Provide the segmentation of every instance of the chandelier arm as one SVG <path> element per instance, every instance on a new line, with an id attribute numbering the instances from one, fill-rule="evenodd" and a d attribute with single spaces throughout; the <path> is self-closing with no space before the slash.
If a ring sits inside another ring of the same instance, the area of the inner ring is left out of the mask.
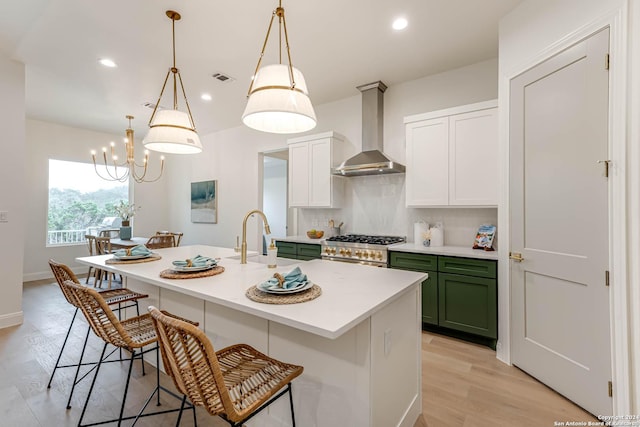
<path id="1" fill-rule="evenodd" d="M 180 84 L 180 87 L 182 91 L 189 118 L 189 119 L 194 132 L 195 130 L 195 125 L 187 98 L 180 72 L 178 71 L 177 73 Z"/>
<path id="2" fill-rule="evenodd" d="M 128 177 L 128 172 L 124 175 L 120 177 L 116 176 L 115 177 L 109 172 L 108 168 L 105 167 L 106 173 L 107 171 L 107 176 L 104 176 L 98 171 L 96 163 L 94 161 L 94 169 L 97 175 L 102 179 L 108 181 L 115 181 L 124 182 Z"/>
<path id="3" fill-rule="evenodd" d="M 276 11 L 273 11 L 266 35 L 260 54 L 250 85 L 247 96 L 250 95 L 253 87 L 254 79 L 260 67 L 268 41 L 274 19 L 276 15 Z"/>
<path id="4" fill-rule="evenodd" d="M 172 70 L 170 68 L 166 76 L 159 96 L 155 106 L 154 107 L 152 114 L 149 121 L 148 125 L 151 126 L 153 119 L 154 118 L 156 113 L 165 89 L 170 74 Z"/>
<path id="5" fill-rule="evenodd" d="M 145 182 L 144 178 L 145 178 L 147 171 L 147 165 L 145 164 L 144 166 L 142 175 L 138 176 L 135 169 L 130 169 L 130 170 L 135 181 L 139 183 Z"/>
<path id="6" fill-rule="evenodd" d="M 113 176 L 109 170 L 109 167 L 106 156 L 106 152 L 104 150 L 103 153 L 103 161 L 105 169 L 108 175 L 112 177 L 115 180 L 119 180 L 119 178 L 117 172 L 117 168 L 118 166 L 122 167 L 126 165 L 127 163 L 125 162 L 121 164 L 119 164 L 114 160 L 113 159 L 113 147 L 111 148 L 112 154 L 112 166 L 114 169 L 114 174 Z"/>
<path id="7" fill-rule="evenodd" d="M 293 71 L 293 66 L 291 58 L 290 50 L 289 45 L 288 34 L 286 24 L 286 20 L 284 14 L 284 9 L 282 12 L 282 18 L 285 37 L 285 45 L 288 58 L 289 66 L 289 70 L 291 86 L 291 90 L 295 88 L 295 81 Z"/>

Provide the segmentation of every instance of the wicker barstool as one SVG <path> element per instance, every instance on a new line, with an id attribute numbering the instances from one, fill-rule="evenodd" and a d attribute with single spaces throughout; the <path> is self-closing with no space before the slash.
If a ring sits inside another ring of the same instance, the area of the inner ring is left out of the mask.
<path id="1" fill-rule="evenodd" d="M 183 406 L 187 397 L 194 406 L 203 406 L 210 414 L 219 416 L 234 427 L 240 426 L 287 392 L 288 392 L 293 426 L 295 427 L 295 420 L 291 387 L 291 381 L 303 373 L 303 367 L 281 362 L 265 355 L 247 344 L 237 344 L 215 352 L 211 343 L 203 331 L 188 323 L 165 315 L 153 306 L 149 308 L 156 330 L 165 370 L 183 396 Z M 180 424 L 182 407 L 176 425 Z"/>
<path id="2" fill-rule="evenodd" d="M 50 388 L 56 371 L 58 368 L 76 367 L 75 375 L 72 387 L 69 394 L 67 405 L 67 409 L 71 408 L 70 404 L 75 387 L 84 377 L 78 379 L 81 366 L 88 365 L 93 365 L 96 363 L 82 363 L 88 339 L 89 327 L 87 331 L 79 360 L 77 364 L 65 365 L 60 365 L 60 361 L 67 343 L 70 333 L 78 312 L 79 307 L 79 303 L 69 291 L 62 286 L 63 282 L 68 280 L 80 285 L 79 281 L 75 275 L 68 266 L 50 259 L 49 264 L 59 286 L 66 300 L 75 307 L 74 314 L 70 323 L 57 359 L 46 388 Z M 124 309 L 131 307 L 135 307 L 138 316 L 139 312 L 138 299 L 147 298 L 149 295 L 136 292 L 126 288 L 119 288 L 117 289 L 101 290 L 100 294 L 108 305 L 115 306 L 119 316 Z"/>
<path id="3" fill-rule="evenodd" d="M 119 321 L 100 293 L 94 289 L 76 284 L 68 279 L 61 284 L 67 291 L 77 301 L 91 328 L 96 335 L 103 340 L 104 344 L 86 400 L 77 427 L 83 427 L 82 422 L 102 364 L 106 362 L 105 355 L 108 344 L 126 350 L 131 353 L 126 383 L 118 418 L 89 424 L 94 425 L 117 422 L 119 427 L 122 421 L 126 420 L 178 411 L 182 412 L 184 405 L 178 408 L 142 414 L 155 395 L 157 395 L 157 405 L 160 406 L 160 393 L 161 389 L 179 399 L 179 396 L 160 386 L 159 369 L 159 359 L 156 333 L 150 314 L 145 314 L 124 320 Z M 156 351 L 156 386 L 154 390 L 149 396 L 139 413 L 133 416 L 124 417 L 124 411 L 134 360 L 151 351 Z M 154 347 L 144 349 L 150 345 Z"/>

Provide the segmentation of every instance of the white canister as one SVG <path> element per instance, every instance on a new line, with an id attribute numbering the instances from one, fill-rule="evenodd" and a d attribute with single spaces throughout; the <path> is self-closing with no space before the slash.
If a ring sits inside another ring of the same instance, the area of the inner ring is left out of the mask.
<path id="1" fill-rule="evenodd" d="M 441 226 L 439 227 L 434 227 L 430 228 L 431 238 L 430 246 L 433 247 L 443 247 L 444 235 L 443 227 Z"/>
<path id="2" fill-rule="evenodd" d="M 424 239 L 424 234 L 429 230 L 429 226 L 426 222 L 422 221 L 414 223 L 414 243 L 419 245 L 423 243 Z"/>

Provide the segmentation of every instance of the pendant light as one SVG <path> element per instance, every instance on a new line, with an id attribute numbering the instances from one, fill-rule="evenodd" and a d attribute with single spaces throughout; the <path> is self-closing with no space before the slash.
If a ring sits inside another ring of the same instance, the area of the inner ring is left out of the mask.
<path id="1" fill-rule="evenodd" d="M 131 126 L 131 121 L 134 117 L 130 115 L 126 115 L 129 122 L 128 127 L 125 132 L 126 136 L 124 140 L 126 151 L 126 160 L 118 164 L 118 157 L 115 151 L 115 143 L 111 142 L 110 151 L 111 163 L 109 164 L 107 160 L 107 147 L 102 147 L 102 154 L 105 174 L 101 174 L 98 170 L 97 166 L 95 149 L 91 151 L 92 159 L 96 173 L 101 178 L 108 181 L 112 181 L 127 182 L 131 176 L 137 183 L 157 181 L 162 175 L 164 167 L 164 156 L 161 156 L 160 171 L 157 177 L 150 179 L 146 178 L 149 156 L 148 150 L 145 150 L 144 157 L 141 164 L 136 163 L 134 155 L 134 132 Z M 141 172 L 136 171 L 138 168 L 142 168 Z"/>
<path id="2" fill-rule="evenodd" d="M 281 6 L 281 0 L 277 8 L 273 11 L 265 39 L 248 93 L 248 101 L 242 117 L 243 123 L 248 127 L 265 132 L 286 134 L 303 132 L 313 129 L 316 125 L 316 118 L 314 110 L 308 95 L 308 91 L 305 80 L 301 72 L 292 65 L 289 43 L 284 10 Z M 260 68 L 275 16 L 278 16 L 279 38 L 279 64 L 268 65 Z M 288 61 L 288 65 L 282 64 L 282 37 L 283 33 Z"/>
<path id="3" fill-rule="evenodd" d="M 172 22 L 173 65 L 168 71 L 159 97 L 149 121 L 150 130 L 143 140 L 143 146 L 151 150 L 175 154 L 193 154 L 202 152 L 202 146 L 198 135 L 195 130 L 195 126 L 184 88 L 183 82 L 179 70 L 176 66 L 175 41 L 175 21 L 180 20 L 182 15 L 170 10 L 165 12 Z M 173 110 L 157 110 L 171 74 L 173 78 Z M 178 82 L 186 105 L 187 113 L 178 110 Z"/>

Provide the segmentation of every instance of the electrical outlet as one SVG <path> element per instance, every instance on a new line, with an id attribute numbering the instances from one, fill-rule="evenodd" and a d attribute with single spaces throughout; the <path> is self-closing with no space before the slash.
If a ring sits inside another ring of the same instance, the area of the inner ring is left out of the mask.
<path id="1" fill-rule="evenodd" d="M 0 211 L 0 222 L 8 222 L 8 212 L 6 211 Z"/>
<path id="2" fill-rule="evenodd" d="M 384 353 L 386 357 L 390 354 L 392 342 L 391 333 L 391 329 L 387 329 L 384 333 Z"/>

